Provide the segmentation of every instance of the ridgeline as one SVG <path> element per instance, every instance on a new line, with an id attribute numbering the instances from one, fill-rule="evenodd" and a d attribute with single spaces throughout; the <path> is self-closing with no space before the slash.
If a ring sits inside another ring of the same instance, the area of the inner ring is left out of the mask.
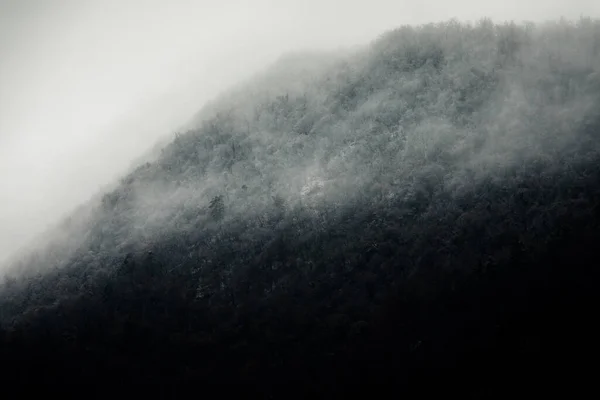
<path id="1" fill-rule="evenodd" d="M 19 386 L 48 384 L 66 390 L 83 383 L 102 389 L 134 385 L 140 392 L 158 395 L 150 385 L 158 383 L 172 391 L 194 386 L 201 395 L 209 384 L 221 383 L 269 398 L 344 396 L 353 394 L 356 384 L 377 383 L 399 395 L 411 392 L 491 398 L 529 388 L 536 397 L 554 392 L 553 382 L 569 382 L 573 373 L 580 380 L 568 390 L 581 390 L 595 355 L 599 271 L 595 253 L 600 233 L 600 21 L 583 19 L 535 25 L 494 24 L 487 19 L 473 25 L 454 22 L 400 28 L 386 33 L 363 49 L 333 54 L 295 54 L 283 58 L 263 74 L 223 94 L 194 117 L 187 132 L 180 132 L 159 154 L 124 177 L 113 190 L 86 205 L 57 228 L 45 244 L 13 261 L 0 288 L 0 355 L 3 380 Z"/>

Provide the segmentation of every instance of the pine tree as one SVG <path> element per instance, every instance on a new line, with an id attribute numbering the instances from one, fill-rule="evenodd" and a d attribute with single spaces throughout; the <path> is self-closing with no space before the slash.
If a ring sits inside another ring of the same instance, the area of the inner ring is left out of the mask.
<path id="1" fill-rule="evenodd" d="M 218 221 L 222 220 L 224 216 L 225 207 L 223 198 L 222 194 L 214 197 L 211 201 L 209 206 L 210 212 L 211 217 Z"/>

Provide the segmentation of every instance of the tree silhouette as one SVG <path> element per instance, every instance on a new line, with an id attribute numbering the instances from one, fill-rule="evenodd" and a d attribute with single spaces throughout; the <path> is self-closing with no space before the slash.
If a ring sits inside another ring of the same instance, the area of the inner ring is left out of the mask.
<path id="1" fill-rule="evenodd" d="M 216 195 L 210 202 L 209 206 L 210 214 L 213 219 L 217 221 L 221 221 L 224 217 L 225 211 L 225 206 L 224 202 L 223 195 Z"/>

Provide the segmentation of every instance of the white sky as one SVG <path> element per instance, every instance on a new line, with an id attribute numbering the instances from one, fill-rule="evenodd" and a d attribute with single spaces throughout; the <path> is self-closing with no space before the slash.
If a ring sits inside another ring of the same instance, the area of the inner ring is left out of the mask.
<path id="1" fill-rule="evenodd" d="M 486 16 L 499 20 L 541 20 L 561 17 L 600 16 L 600 1 L 592 0 L 409 0 L 246 0 L 0 0 L 0 261 L 112 180 L 162 135 L 171 133 L 219 91 L 261 69 L 286 51 L 304 48 L 331 48 L 368 42 L 384 31 L 405 23 L 421 23 L 450 19 L 473 20 Z"/>

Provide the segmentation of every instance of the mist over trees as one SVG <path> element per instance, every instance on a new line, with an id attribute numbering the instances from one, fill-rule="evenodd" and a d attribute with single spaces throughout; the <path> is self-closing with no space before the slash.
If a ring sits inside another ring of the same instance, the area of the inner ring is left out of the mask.
<path id="1" fill-rule="evenodd" d="M 426 381 L 451 380 L 445 390 L 469 394 L 499 394 L 498 385 L 515 388 L 520 378 L 534 385 L 527 371 L 563 374 L 558 358 L 570 360 L 588 351 L 593 337 L 592 319 L 598 273 L 593 260 L 598 228 L 600 124 L 600 21 L 584 19 L 534 25 L 446 22 L 415 27 L 405 26 L 385 33 L 366 47 L 331 54 L 305 53 L 287 55 L 263 74 L 224 93 L 203 110 L 155 156 L 122 178 L 114 189 L 89 202 L 53 231 L 45 244 L 13 261 L 0 288 L 0 350 L 11 379 L 30 379 L 39 383 L 98 382 L 141 384 L 156 381 L 173 386 L 203 382 L 250 383 L 262 395 L 281 394 L 272 385 L 301 382 L 301 389 L 312 395 L 341 395 L 347 382 L 395 383 L 400 393 Z M 470 376 L 468 384 L 457 377 Z"/>

